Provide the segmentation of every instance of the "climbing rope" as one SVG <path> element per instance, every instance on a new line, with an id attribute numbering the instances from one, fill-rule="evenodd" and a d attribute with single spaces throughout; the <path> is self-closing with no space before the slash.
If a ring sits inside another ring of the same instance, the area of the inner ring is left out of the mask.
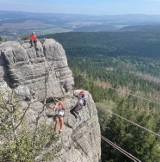
<path id="1" fill-rule="evenodd" d="M 103 136 L 101 134 L 101 139 L 107 143 L 112 146 L 126 156 L 130 159 L 134 161 L 135 162 L 141 162 L 141 160 L 140 160 L 131 154 L 120 147 L 109 140 Z"/>

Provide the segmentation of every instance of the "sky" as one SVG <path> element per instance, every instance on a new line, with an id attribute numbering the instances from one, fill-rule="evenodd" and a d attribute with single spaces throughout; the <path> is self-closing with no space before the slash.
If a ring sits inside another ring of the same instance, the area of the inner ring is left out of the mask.
<path id="1" fill-rule="evenodd" d="M 0 0 L 0 10 L 15 11 L 39 12 L 44 13 L 60 13 L 75 14 L 96 15 L 107 15 L 128 14 L 143 14 L 156 15 L 160 15 L 160 0 Z"/>

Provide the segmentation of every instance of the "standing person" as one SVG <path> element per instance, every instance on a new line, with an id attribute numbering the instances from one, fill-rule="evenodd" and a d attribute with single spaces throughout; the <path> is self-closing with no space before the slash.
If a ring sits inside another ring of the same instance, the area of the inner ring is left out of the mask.
<path id="1" fill-rule="evenodd" d="M 35 32 L 32 32 L 31 36 L 30 34 L 30 43 L 32 48 L 33 45 L 33 43 L 36 48 L 37 44 L 37 35 L 36 37 Z"/>
<path id="2" fill-rule="evenodd" d="M 85 102 L 86 102 L 84 97 L 85 97 L 84 93 L 83 89 L 81 92 L 80 90 L 80 94 L 79 92 L 78 96 L 76 96 L 78 100 L 76 103 L 76 104 L 70 111 L 71 114 L 74 115 L 74 116 L 78 122 L 78 116 L 81 121 L 82 119 L 82 118 L 80 114 L 79 115 L 79 111 L 83 108 L 84 105 L 85 107 Z"/>
<path id="3" fill-rule="evenodd" d="M 59 133 L 63 132 L 62 131 L 63 126 L 64 122 L 64 105 L 62 101 L 61 100 L 60 98 L 57 103 L 53 106 L 54 117 L 55 123 L 55 128 L 54 129 L 57 134 L 58 130 L 59 124 L 60 126 Z"/>

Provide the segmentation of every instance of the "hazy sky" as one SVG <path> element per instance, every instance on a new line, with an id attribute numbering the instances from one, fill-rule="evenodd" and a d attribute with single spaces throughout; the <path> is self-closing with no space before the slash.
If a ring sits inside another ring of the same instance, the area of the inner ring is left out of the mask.
<path id="1" fill-rule="evenodd" d="M 0 10 L 21 11 L 42 12 L 57 13 L 86 14 L 98 15 L 119 14 L 159 14 L 160 16 L 160 0 L 0 0 Z"/>

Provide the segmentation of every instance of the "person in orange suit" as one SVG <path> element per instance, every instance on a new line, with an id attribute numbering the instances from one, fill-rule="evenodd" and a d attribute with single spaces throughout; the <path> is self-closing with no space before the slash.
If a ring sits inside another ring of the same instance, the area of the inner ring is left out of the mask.
<path id="1" fill-rule="evenodd" d="M 32 32 L 31 36 L 30 34 L 30 43 L 32 48 L 33 45 L 33 43 L 36 48 L 37 44 L 37 35 L 36 37 L 35 32 Z"/>

